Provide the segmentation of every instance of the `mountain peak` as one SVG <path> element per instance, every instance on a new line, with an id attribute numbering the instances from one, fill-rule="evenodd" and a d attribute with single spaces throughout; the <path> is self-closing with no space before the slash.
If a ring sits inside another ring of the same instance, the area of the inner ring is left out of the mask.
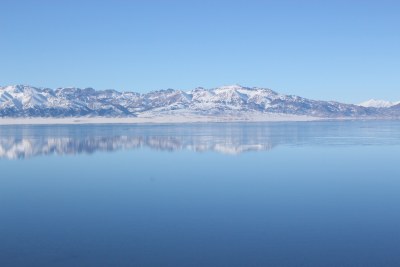
<path id="1" fill-rule="evenodd" d="M 359 106 L 366 107 L 383 108 L 387 108 L 395 105 L 400 104 L 400 101 L 396 102 L 387 101 L 383 100 L 370 99 L 370 100 L 363 102 L 357 105 Z"/>
<path id="2" fill-rule="evenodd" d="M 238 84 L 233 84 L 235 85 L 226 85 L 219 87 L 215 88 L 217 89 L 222 90 L 237 90 L 245 88 L 245 87 L 242 86 Z"/>
<path id="3" fill-rule="evenodd" d="M 242 117 L 253 114 L 263 117 L 273 114 L 285 114 L 326 118 L 360 117 L 399 116 L 397 109 L 387 109 L 397 103 L 375 100 L 371 100 L 357 106 L 334 102 L 320 101 L 276 93 L 270 89 L 255 87 L 245 87 L 238 84 L 233 84 L 210 89 L 198 88 L 191 91 L 184 91 L 172 89 L 163 90 L 140 94 L 132 92 L 123 92 L 111 90 L 101 90 L 97 91 L 92 88 L 83 89 L 71 87 L 52 89 L 22 85 L 0 87 L 0 117 L 77 117 L 90 116 L 119 117 L 162 116 L 166 114 L 176 116 L 232 116 L 236 115 Z M 379 109 L 371 108 L 375 106 L 383 107 Z"/>

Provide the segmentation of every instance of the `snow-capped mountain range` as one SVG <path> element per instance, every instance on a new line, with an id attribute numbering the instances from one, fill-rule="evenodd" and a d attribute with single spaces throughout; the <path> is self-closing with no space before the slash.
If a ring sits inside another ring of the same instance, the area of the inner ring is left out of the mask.
<path id="1" fill-rule="evenodd" d="M 226 86 L 210 89 L 198 88 L 188 91 L 170 89 L 141 94 L 133 92 L 121 92 L 114 90 L 97 91 L 91 88 L 59 88 L 55 90 L 24 85 L 0 87 L 0 117 L 135 117 L 147 115 L 155 116 L 164 114 L 181 115 L 198 115 L 216 116 L 221 115 L 254 113 L 261 114 L 285 114 L 327 118 L 352 117 L 356 118 L 375 117 L 398 117 L 400 113 L 400 103 L 383 104 L 365 103 L 359 105 L 347 104 L 331 101 L 318 101 L 291 95 L 280 94 L 270 89 L 254 87 L 245 87 L 238 85 Z"/>
<path id="2" fill-rule="evenodd" d="M 360 105 L 358 106 L 368 107 L 383 108 L 387 108 L 398 105 L 400 104 L 400 101 L 394 102 L 382 100 L 370 99 L 370 100 L 363 102 L 357 105 Z"/>

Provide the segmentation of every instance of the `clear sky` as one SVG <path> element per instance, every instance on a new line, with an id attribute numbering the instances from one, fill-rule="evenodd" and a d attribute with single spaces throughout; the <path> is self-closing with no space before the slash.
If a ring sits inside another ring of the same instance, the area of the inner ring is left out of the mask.
<path id="1" fill-rule="evenodd" d="M 284 93 L 319 99 L 359 102 L 371 98 L 380 98 L 388 100 L 400 100 L 400 1 L 375 0 L 319 1 L 254 1 L 250 0 L 212 1 L 138 0 L 88 1 L 0 0 L 0 85 L 21 84 L 55 88 L 65 86 L 88 87 L 103 89 L 131 90 L 141 92 L 165 88 L 190 89 L 201 86 L 208 88 L 231 84 L 265 87 Z"/>

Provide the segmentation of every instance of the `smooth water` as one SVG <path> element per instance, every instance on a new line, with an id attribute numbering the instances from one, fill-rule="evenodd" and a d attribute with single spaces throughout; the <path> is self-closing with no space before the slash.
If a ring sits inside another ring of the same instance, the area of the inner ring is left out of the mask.
<path id="1" fill-rule="evenodd" d="M 337 122 L 153 125 L 12 126 L 0 126 L 0 266 L 10 267 L 17 266 L 41 267 L 78 266 L 206 266 L 308 266 L 400 266 L 400 122 L 387 121 L 353 122 Z"/>

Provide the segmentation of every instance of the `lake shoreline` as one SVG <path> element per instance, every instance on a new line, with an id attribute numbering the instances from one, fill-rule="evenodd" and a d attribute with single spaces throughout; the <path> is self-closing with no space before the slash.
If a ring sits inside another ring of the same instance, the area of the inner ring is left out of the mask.
<path id="1" fill-rule="evenodd" d="M 306 116 L 288 115 L 275 115 L 273 116 L 242 116 L 244 117 L 219 116 L 215 117 L 211 116 L 185 117 L 179 116 L 165 116 L 143 117 L 122 117 L 118 118 L 96 117 L 78 117 L 56 118 L 45 118 L 41 117 L 37 118 L 0 118 L 0 126 L 4 125 L 69 125 L 92 124 L 166 124 L 207 123 L 235 123 L 278 122 L 301 122 L 324 121 L 351 121 L 355 120 L 360 121 L 391 120 L 400 120 L 397 118 L 377 118 L 373 117 L 357 118 L 323 118 Z"/>
<path id="2" fill-rule="evenodd" d="M 305 116 L 278 114 L 271 116 L 254 115 L 244 116 L 180 116 L 173 115 L 151 116 L 129 117 L 75 117 L 53 118 L 46 118 L 40 117 L 36 118 L 0 118 L 0 125 L 46 125 L 67 124 L 65 125 L 74 124 L 160 124 L 177 123 L 175 124 L 184 123 L 202 123 L 237 122 L 268 122 L 313 121 L 321 120 L 321 118 Z"/>

